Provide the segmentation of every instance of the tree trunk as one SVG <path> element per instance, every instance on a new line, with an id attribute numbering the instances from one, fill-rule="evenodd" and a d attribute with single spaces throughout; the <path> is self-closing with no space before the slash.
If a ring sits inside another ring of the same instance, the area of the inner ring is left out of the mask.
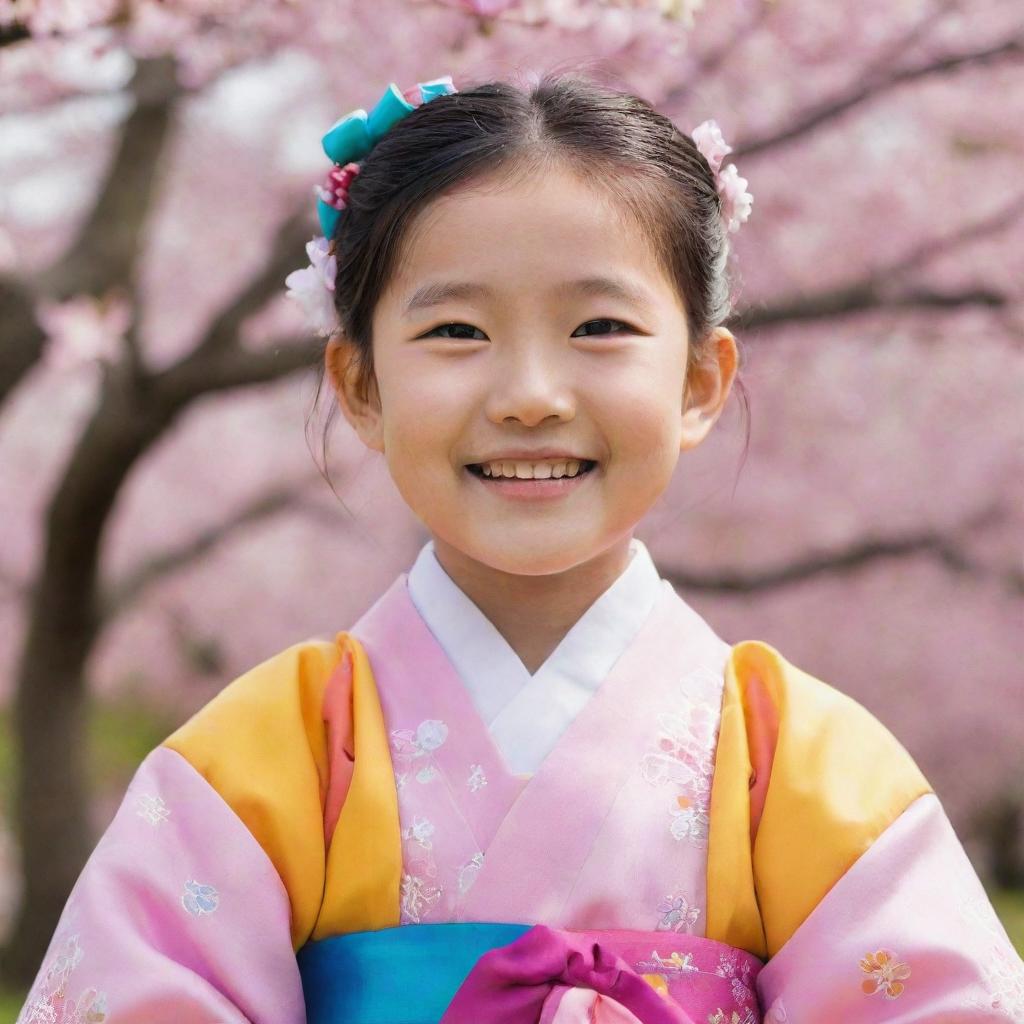
<path id="1" fill-rule="evenodd" d="M 94 415 L 71 453 L 68 466 L 48 510 L 44 556 L 31 599 L 26 640 L 16 677 L 15 714 L 16 785 L 15 816 L 23 857 L 24 894 L 5 948 L 0 955 L 0 981 L 25 988 L 36 976 L 69 894 L 95 842 L 90 826 L 86 749 L 87 662 L 101 627 L 99 564 L 103 532 L 121 487 L 136 461 L 170 425 L 177 412 L 149 396 L 125 364 L 107 371 Z"/>

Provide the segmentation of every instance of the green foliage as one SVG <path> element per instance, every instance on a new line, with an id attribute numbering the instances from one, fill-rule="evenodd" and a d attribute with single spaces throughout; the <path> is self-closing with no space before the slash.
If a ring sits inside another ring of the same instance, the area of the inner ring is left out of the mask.
<path id="1" fill-rule="evenodd" d="M 1024 957 L 1024 890 L 994 890 L 989 894 L 995 908 L 1014 945 L 1020 954 Z"/>
<path id="2" fill-rule="evenodd" d="M 88 766 L 90 789 L 94 793 L 125 788 L 135 770 L 148 753 L 162 742 L 180 724 L 169 715 L 150 706 L 143 697 L 135 693 L 109 698 L 90 698 L 88 705 Z M 14 783 L 14 747 L 11 734 L 11 709 L 4 708 L 0 710 L 0 813 L 7 817 L 12 806 Z"/>
<path id="3" fill-rule="evenodd" d="M 166 714 L 153 709 L 143 698 L 133 695 L 106 701 L 91 701 L 89 721 L 89 767 L 92 792 L 98 792 L 110 788 L 124 789 L 141 761 L 171 733 L 179 723 Z"/>
<path id="4" fill-rule="evenodd" d="M 17 992 L 9 990 L 0 990 L 0 1024 L 14 1024 L 21 1010 L 28 992 Z"/>

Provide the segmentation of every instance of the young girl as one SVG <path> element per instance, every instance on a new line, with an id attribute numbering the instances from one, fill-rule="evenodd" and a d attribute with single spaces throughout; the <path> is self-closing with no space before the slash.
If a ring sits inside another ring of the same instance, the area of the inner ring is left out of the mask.
<path id="1" fill-rule="evenodd" d="M 309 244 L 312 266 L 288 278 L 328 336 L 324 364 L 345 417 L 367 447 L 382 454 L 403 498 L 431 532 L 431 542 L 360 619 L 333 639 L 299 642 L 244 673 L 147 756 L 75 886 L 20 1020 L 117 1024 L 455 1022 L 690 1022 L 696 1024 L 1024 1021 L 1024 969 L 927 780 L 897 740 L 866 710 L 758 640 L 727 644 L 661 577 L 634 529 L 669 483 L 680 453 L 700 444 L 720 414 L 736 379 L 737 345 L 726 328 L 728 235 L 750 214 L 750 198 L 713 120 L 687 135 L 641 100 L 577 77 L 547 77 L 528 91 L 499 82 L 458 91 L 449 77 L 386 93 L 372 111 L 347 114 L 323 138 L 334 166 L 318 195 L 323 238 Z"/>

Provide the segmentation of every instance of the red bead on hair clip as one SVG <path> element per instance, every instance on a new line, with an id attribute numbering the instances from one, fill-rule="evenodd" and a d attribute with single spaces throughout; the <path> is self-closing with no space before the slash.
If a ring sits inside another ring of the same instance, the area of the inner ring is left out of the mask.
<path id="1" fill-rule="evenodd" d="M 329 171 L 324 185 L 318 187 L 318 197 L 329 206 L 337 210 L 343 210 L 347 205 L 348 193 L 351 183 L 360 171 L 359 163 L 350 161 L 343 166 L 335 164 Z"/>

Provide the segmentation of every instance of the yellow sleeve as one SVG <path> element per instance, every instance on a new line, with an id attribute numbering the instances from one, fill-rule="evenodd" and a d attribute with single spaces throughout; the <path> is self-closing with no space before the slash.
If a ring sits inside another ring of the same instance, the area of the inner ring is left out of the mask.
<path id="1" fill-rule="evenodd" d="M 856 701 L 786 661 L 776 649 L 759 640 L 735 644 L 727 661 L 722 713 L 711 798 L 707 880 L 708 884 L 707 935 L 768 959 L 776 953 L 845 872 L 914 799 L 933 790 L 907 751 L 884 725 Z"/>
<path id="2" fill-rule="evenodd" d="M 351 635 L 339 632 L 335 642 L 311 640 L 292 645 L 236 678 L 161 744 L 178 752 L 199 772 L 246 825 L 275 866 L 287 890 L 291 907 L 291 938 L 296 952 L 307 941 L 346 931 L 366 930 L 397 924 L 401 856 L 397 798 L 381 708 L 365 651 Z M 325 717 L 325 695 L 346 650 L 351 654 L 351 697 L 346 690 L 345 723 L 355 740 L 347 793 L 328 848 L 325 826 L 325 801 L 330 783 L 331 760 Z"/>

